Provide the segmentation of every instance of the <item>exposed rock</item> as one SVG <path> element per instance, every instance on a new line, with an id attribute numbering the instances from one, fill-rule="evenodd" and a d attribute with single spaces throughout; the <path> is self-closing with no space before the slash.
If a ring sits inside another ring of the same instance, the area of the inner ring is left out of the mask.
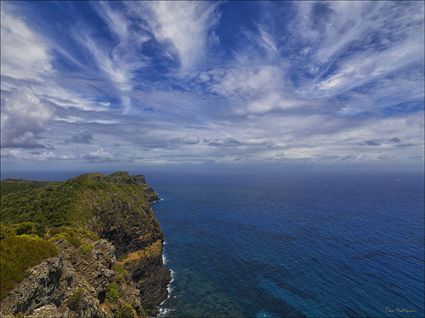
<path id="1" fill-rule="evenodd" d="M 59 285 L 61 276 L 63 271 L 63 256 L 59 256 L 48 259 L 36 266 L 30 269 L 30 275 L 20 283 L 18 287 L 8 294 L 8 295 L 1 303 L 2 313 L 6 314 L 9 313 L 16 314 L 20 312 L 25 313 L 30 312 L 38 307 L 53 303 L 61 303 L 64 297 L 63 293 L 55 293 Z"/>
<path id="2" fill-rule="evenodd" d="M 146 185 L 145 176 L 143 175 L 134 175 L 136 176 L 132 176 L 132 178 L 134 181 L 135 182 L 139 184 Z"/>
<path id="3" fill-rule="evenodd" d="M 136 183 L 141 185 L 144 187 L 144 191 L 145 195 L 150 203 L 153 203 L 159 200 L 159 196 L 158 195 L 154 190 L 154 189 L 150 187 L 146 184 L 144 175 L 134 175 L 136 176 L 132 176 L 132 180 Z"/>
<path id="4" fill-rule="evenodd" d="M 144 311 L 151 315 L 157 314 L 157 307 L 167 296 L 167 285 L 170 280 L 170 272 L 166 270 L 162 261 L 162 253 L 163 235 L 149 203 L 158 199 L 157 194 L 145 182 L 144 176 L 129 177 L 127 173 L 119 172 L 106 177 L 100 174 L 84 175 L 92 182 L 111 182 L 122 187 L 127 187 L 137 199 L 123 200 L 122 195 L 108 192 L 106 198 L 104 191 L 98 196 L 94 195 L 89 203 L 89 207 L 94 209 L 95 213 L 87 225 L 87 229 L 96 232 L 101 239 L 83 235 L 78 245 L 60 231 L 59 238 L 52 240 L 61 253 L 57 256 L 49 258 L 29 270 L 30 274 L 11 290 L 1 302 L 1 317 L 20 313 L 32 318 L 45 317 L 78 317 L 87 318 L 96 317 L 103 318 L 114 317 L 123 307 L 128 306 L 139 315 Z M 138 254 L 134 261 L 122 261 Z M 121 265 L 122 271 L 116 268 Z"/>
<path id="5" fill-rule="evenodd" d="M 57 307 L 53 304 L 49 304 L 38 308 L 34 310 L 32 314 L 27 317 L 30 318 L 39 318 L 43 317 L 56 318 L 60 318 L 64 316 L 58 311 Z"/>

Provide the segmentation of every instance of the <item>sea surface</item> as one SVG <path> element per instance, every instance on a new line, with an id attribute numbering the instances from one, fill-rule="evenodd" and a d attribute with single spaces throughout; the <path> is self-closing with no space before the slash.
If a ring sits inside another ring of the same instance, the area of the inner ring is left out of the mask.
<path id="1" fill-rule="evenodd" d="M 190 176 L 174 175 L 147 175 L 149 183 L 160 193 L 162 200 L 153 206 L 166 238 L 164 257 L 167 267 L 172 270 L 173 280 L 170 286 L 170 298 L 161 305 L 161 317 L 413 317 L 424 317 L 424 186 L 423 173 L 295 173 L 275 175 Z"/>

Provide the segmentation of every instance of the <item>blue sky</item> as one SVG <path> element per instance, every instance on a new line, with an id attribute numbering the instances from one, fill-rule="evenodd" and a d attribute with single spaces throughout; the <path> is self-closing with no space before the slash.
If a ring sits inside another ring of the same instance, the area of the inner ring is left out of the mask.
<path id="1" fill-rule="evenodd" d="M 128 168 L 218 166 L 290 166 L 294 165 L 361 166 L 422 168 L 424 159 L 424 2 L 335 2 L 115 2 L 3 2 L 1 6 L 1 115 L 2 168 L 10 170 L 59 169 L 77 169 L 94 170 L 107 167 Z"/>

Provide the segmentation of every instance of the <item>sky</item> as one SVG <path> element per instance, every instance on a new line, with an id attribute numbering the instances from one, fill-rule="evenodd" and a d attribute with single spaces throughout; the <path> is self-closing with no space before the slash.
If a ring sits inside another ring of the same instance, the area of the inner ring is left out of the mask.
<path id="1" fill-rule="evenodd" d="M 127 2 L 1 1 L 1 170 L 96 170 L 110 167 L 122 169 L 150 169 L 228 167 L 238 169 L 245 167 L 264 167 L 343 166 L 424 169 L 424 2 L 345 1 L 317 2 L 182 2 Z"/>

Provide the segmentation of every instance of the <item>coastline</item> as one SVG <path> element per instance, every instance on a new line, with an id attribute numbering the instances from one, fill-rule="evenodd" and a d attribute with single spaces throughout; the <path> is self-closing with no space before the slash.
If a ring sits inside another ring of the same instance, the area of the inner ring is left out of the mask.
<path id="1" fill-rule="evenodd" d="M 19 248 L 7 253 L 2 253 L 2 263 L 8 264 L 2 283 L 8 284 L 8 289 L 2 288 L 1 311 L 0 316 L 21 314 L 27 316 L 33 315 L 53 317 L 64 315 L 114 317 L 126 311 L 139 316 L 157 316 L 160 306 L 170 295 L 171 272 L 165 266 L 166 261 L 163 257 L 164 237 L 151 205 L 159 199 L 155 191 L 147 185 L 143 175 L 132 176 L 122 171 L 108 175 L 97 173 L 88 173 L 60 182 L 47 182 L 42 184 L 23 180 L 2 180 L 2 248 L 12 248 L 19 243 Z M 41 244 L 50 253 L 37 258 L 28 252 Z M 13 281 L 13 269 L 17 266 L 22 266 L 21 272 L 29 273 Z M 26 263 L 22 264 L 22 257 Z"/>
<path id="2" fill-rule="evenodd" d="M 168 313 L 169 313 L 173 310 L 172 309 L 165 307 L 163 307 L 169 299 L 171 299 L 172 295 L 173 287 L 172 285 L 175 280 L 175 271 L 170 268 L 166 266 L 168 262 L 164 249 L 163 247 L 162 260 L 163 264 L 170 272 L 170 280 L 168 284 L 167 285 L 167 291 L 168 293 L 167 298 L 162 301 L 158 306 L 159 312 L 156 317 L 166 317 Z M 164 241 L 163 246 L 167 245 L 167 241 Z M 160 200 L 157 201 L 161 201 L 161 198 Z"/>

